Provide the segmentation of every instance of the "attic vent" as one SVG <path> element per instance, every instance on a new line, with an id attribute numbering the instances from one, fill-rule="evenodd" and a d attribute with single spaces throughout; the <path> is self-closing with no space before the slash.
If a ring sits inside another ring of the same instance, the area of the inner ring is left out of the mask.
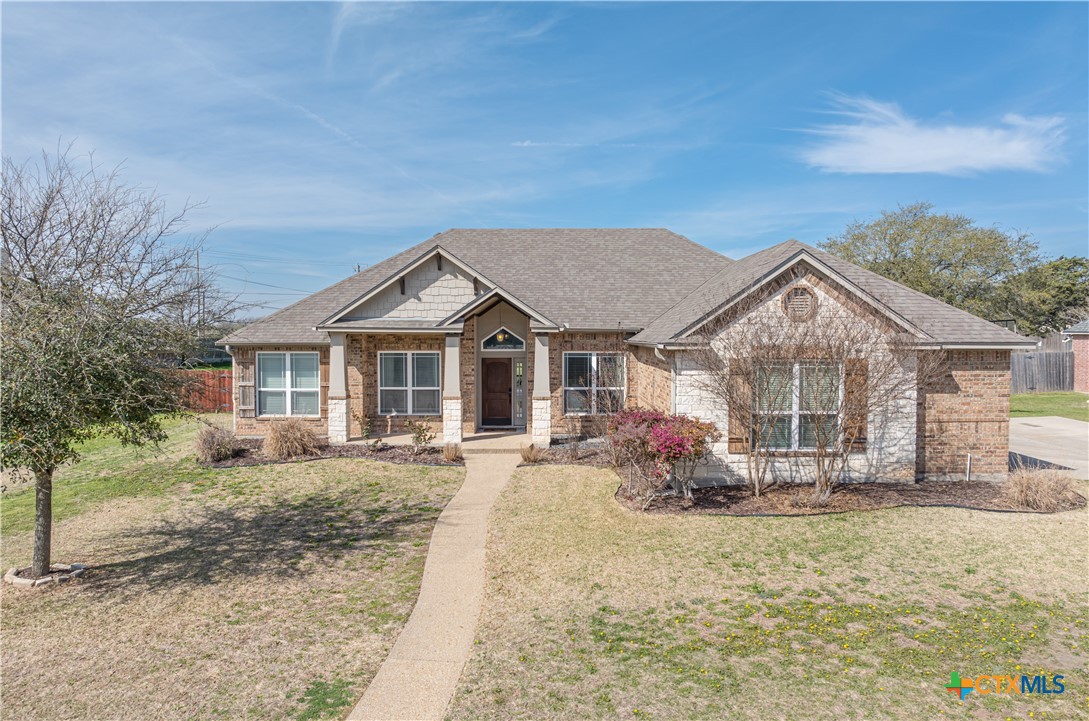
<path id="1" fill-rule="evenodd" d="M 817 298 L 810 288 L 802 287 L 795 287 L 785 293 L 782 300 L 783 311 L 790 320 L 798 322 L 811 319 L 815 314 L 817 307 Z"/>

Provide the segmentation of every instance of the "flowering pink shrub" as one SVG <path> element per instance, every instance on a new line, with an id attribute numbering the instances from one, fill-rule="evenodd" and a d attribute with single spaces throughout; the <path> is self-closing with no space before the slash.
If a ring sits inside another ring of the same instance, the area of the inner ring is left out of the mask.
<path id="1" fill-rule="evenodd" d="M 695 465 L 705 456 L 709 448 L 720 436 L 718 429 L 712 424 L 682 415 L 673 415 L 646 409 L 629 409 L 617 413 L 610 419 L 609 438 L 617 465 L 629 464 L 629 471 L 636 469 L 648 480 L 647 491 L 648 496 L 658 489 L 662 481 L 672 475 L 687 485 Z"/>

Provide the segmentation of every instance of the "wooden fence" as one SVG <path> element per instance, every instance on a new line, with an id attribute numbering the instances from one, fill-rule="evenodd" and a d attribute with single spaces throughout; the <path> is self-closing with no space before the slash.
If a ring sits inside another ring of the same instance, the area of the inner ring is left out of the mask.
<path id="1" fill-rule="evenodd" d="M 1025 393 L 1063 391 L 1072 391 L 1074 387 L 1074 355 L 1072 351 L 1029 351 L 1011 353 L 1011 393 Z"/>
<path id="2" fill-rule="evenodd" d="M 190 410 L 206 413 L 228 413 L 233 411 L 233 386 L 231 370 L 195 370 L 186 372 L 189 381 L 186 391 L 185 406 Z"/>

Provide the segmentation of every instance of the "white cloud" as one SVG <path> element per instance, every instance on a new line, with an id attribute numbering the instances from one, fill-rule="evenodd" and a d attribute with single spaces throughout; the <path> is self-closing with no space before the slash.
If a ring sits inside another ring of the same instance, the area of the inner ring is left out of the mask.
<path id="1" fill-rule="evenodd" d="M 960 175 L 999 170 L 1047 171 L 1062 158 L 1059 151 L 1065 137 L 1063 118 L 1056 116 L 1027 117 L 1015 114 L 1004 115 L 1000 123 L 991 125 L 960 125 L 952 123 L 924 122 L 906 115 L 897 105 L 864 98 L 838 96 L 835 114 L 847 118 L 848 122 L 823 125 L 809 131 L 820 139 L 801 153 L 804 161 L 826 172 L 891 174 L 896 173 L 930 173 Z"/>

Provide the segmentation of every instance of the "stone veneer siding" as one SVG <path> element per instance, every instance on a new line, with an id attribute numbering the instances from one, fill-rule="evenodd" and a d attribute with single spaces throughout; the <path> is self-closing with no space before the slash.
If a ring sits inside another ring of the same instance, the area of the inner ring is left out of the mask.
<path id="1" fill-rule="evenodd" d="M 436 434 L 443 432 L 441 415 L 425 416 L 409 415 L 397 416 L 387 425 L 387 417 L 378 415 L 378 376 L 377 355 L 379 351 L 440 351 L 443 367 L 445 362 L 445 340 L 443 335 L 385 334 L 348 334 L 346 352 L 348 377 L 347 381 L 350 415 L 350 438 L 361 437 L 362 431 L 357 415 L 361 414 L 372 420 L 372 433 L 385 434 L 388 426 L 392 432 L 404 432 L 407 420 L 415 420 L 427 423 Z"/>
<path id="2" fill-rule="evenodd" d="M 972 478 L 1004 478 L 1008 470 L 1009 409 L 1010 383 L 1010 351 L 946 351 L 947 372 L 940 378 L 922 387 L 918 395 L 916 475 L 921 478 L 964 478 L 968 453 L 972 454 Z"/>
<path id="3" fill-rule="evenodd" d="M 1089 335 L 1074 335 L 1072 338 L 1072 350 L 1074 354 L 1074 390 L 1083 393 L 1089 393 Z"/>
<path id="4" fill-rule="evenodd" d="M 319 369 L 320 388 L 319 400 L 320 408 L 320 418 L 297 417 L 298 419 L 323 436 L 327 434 L 328 411 L 329 347 L 318 345 L 312 346 L 246 346 L 232 348 L 233 378 L 234 386 L 232 390 L 235 412 L 234 416 L 235 432 L 243 436 L 264 436 L 269 424 L 284 417 L 256 417 L 256 352 L 319 352 Z M 248 410 L 243 402 L 244 393 L 252 401 L 252 405 Z"/>

